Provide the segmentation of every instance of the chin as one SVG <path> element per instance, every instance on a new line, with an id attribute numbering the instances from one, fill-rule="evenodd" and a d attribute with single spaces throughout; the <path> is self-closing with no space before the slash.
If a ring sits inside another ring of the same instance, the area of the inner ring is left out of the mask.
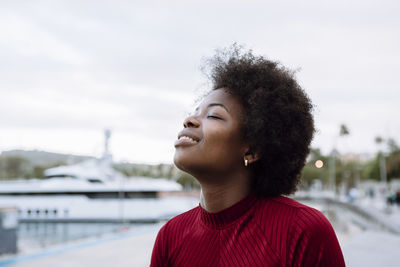
<path id="1" fill-rule="evenodd" d="M 173 161 L 176 167 L 181 170 L 187 172 L 186 168 L 185 167 L 186 163 L 185 165 L 185 160 L 181 157 L 180 157 L 178 153 L 175 153 Z"/>
<path id="2" fill-rule="evenodd" d="M 192 172 L 194 168 L 193 163 L 194 162 L 190 162 L 191 157 L 180 155 L 179 153 L 175 152 L 174 158 L 173 161 L 176 167 L 182 171 L 186 172 L 192 175 Z"/>

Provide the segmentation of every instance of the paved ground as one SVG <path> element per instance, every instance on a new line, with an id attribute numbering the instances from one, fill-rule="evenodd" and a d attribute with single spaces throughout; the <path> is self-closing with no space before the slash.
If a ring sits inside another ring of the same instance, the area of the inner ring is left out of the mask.
<path id="1" fill-rule="evenodd" d="M 396 267 L 400 266 L 400 236 L 383 232 L 378 232 L 366 231 L 354 237 L 354 238 L 342 246 L 344 256 L 347 266 L 364 267 L 382 266 L 389 267 Z"/>
<path id="2" fill-rule="evenodd" d="M 107 267 L 111 266 L 126 267 L 140 267 L 149 266 L 152 248 L 156 237 L 157 231 L 154 232 L 132 235 L 128 233 L 93 241 L 86 241 L 30 255 L 21 256 L 13 260 L 0 260 L 0 266 L 25 267 Z"/>

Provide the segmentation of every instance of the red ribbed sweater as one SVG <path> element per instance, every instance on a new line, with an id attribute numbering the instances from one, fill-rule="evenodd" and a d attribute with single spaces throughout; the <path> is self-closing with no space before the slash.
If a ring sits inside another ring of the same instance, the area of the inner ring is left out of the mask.
<path id="1" fill-rule="evenodd" d="M 159 231 L 153 250 L 151 261 L 151 267 L 166 266 L 199 266 L 203 267 L 216 266 L 321 266 L 328 267 L 345 266 L 343 256 L 337 238 L 331 225 L 322 213 L 315 209 L 304 205 L 294 200 L 284 197 L 259 198 L 253 193 L 232 206 L 217 213 L 209 213 L 200 206 L 175 217 L 167 222 Z"/>

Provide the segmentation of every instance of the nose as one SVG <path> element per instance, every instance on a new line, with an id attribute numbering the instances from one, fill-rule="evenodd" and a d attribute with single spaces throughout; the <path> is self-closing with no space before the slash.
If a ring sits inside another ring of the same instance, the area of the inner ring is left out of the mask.
<path id="1" fill-rule="evenodd" d="M 190 115 L 192 116 L 189 116 L 185 119 L 183 124 L 184 128 L 193 127 L 197 128 L 198 127 L 200 126 L 200 122 L 196 119 L 194 115 Z"/>

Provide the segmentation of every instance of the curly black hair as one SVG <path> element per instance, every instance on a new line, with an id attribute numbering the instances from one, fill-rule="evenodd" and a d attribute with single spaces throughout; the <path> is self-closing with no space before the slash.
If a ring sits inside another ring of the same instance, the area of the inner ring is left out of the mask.
<path id="1" fill-rule="evenodd" d="M 315 130 L 312 112 L 313 108 L 311 101 L 305 92 L 296 81 L 294 73 L 277 62 L 271 61 L 261 56 L 255 56 L 251 50 L 243 52 L 243 48 L 235 45 L 227 49 L 218 51 L 216 55 L 206 62 L 210 70 L 209 77 L 212 83 L 212 89 L 215 90 L 223 88 L 238 98 L 244 108 L 243 137 L 250 145 L 250 150 L 259 155 L 260 159 L 251 165 L 253 177 L 253 187 L 260 196 L 268 196 L 287 195 L 295 192 L 301 176 L 301 171 L 305 164 L 306 158 L 310 150 L 310 144 Z"/>

